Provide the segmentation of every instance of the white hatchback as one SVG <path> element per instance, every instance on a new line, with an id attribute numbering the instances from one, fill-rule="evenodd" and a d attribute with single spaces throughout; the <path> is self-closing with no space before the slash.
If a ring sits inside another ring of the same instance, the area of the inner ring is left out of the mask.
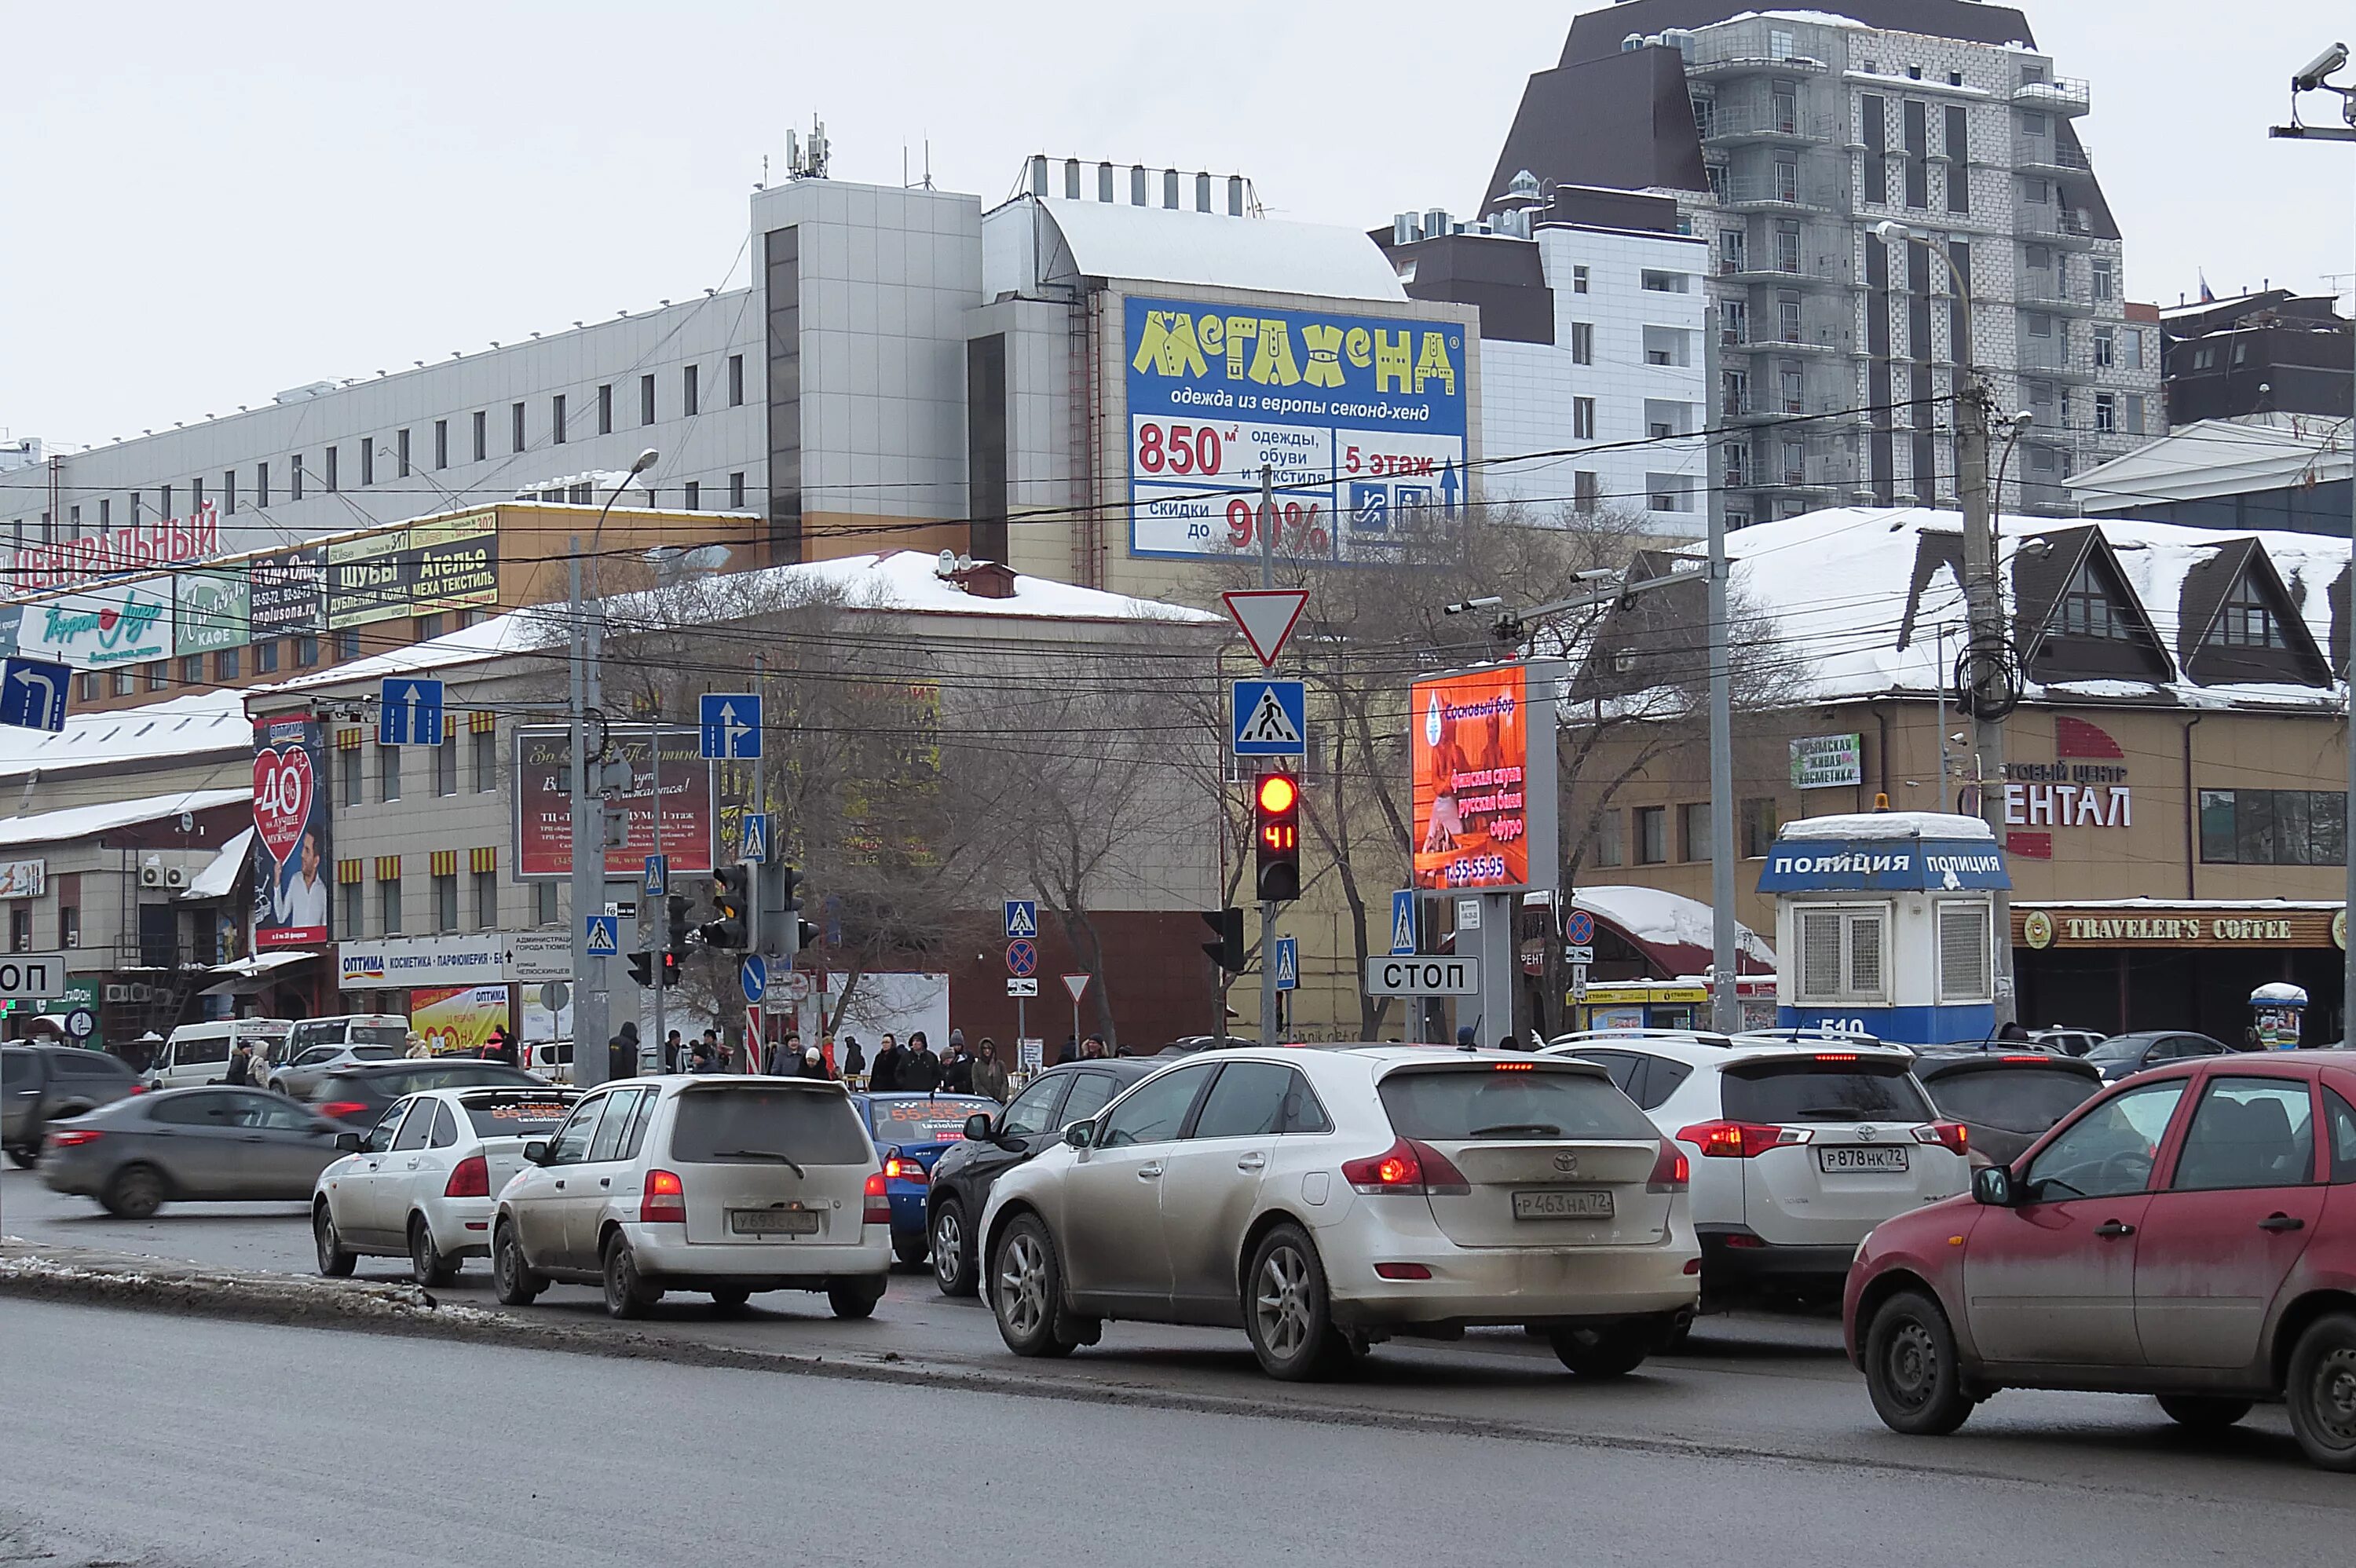
<path id="1" fill-rule="evenodd" d="M 1243 1328 L 1268 1373 L 1289 1380 L 1318 1376 L 1394 1335 L 1454 1339 L 1471 1326 L 1521 1325 L 1546 1335 L 1569 1368 L 1590 1377 L 1624 1374 L 1685 1324 L 1697 1304 L 1698 1249 L 1687 1210 L 1687 1163 L 1600 1069 L 1569 1060 L 1407 1046 L 1358 1045 L 1317 1049 L 1228 1049 L 1205 1052 L 1146 1077 L 1096 1116 L 1067 1126 L 1062 1143 L 998 1178 L 981 1220 L 983 1284 L 1007 1345 L 1022 1356 L 1060 1355 L 1095 1340 L 1108 1317 Z"/>
<path id="2" fill-rule="evenodd" d="M 1720 1035 L 1687 1030 L 1596 1031 L 1558 1040 L 1540 1055 L 1597 1062 L 1691 1158 L 1691 1206 L 1702 1249 L 1704 1305 L 1712 1309 L 1751 1297 L 1837 1302 L 1858 1244 L 1881 1221 L 1964 1191 L 1970 1180 L 1965 1128 L 1941 1117 L 1912 1072 L 1912 1052 L 1863 1037 L 1798 1034 Z"/>

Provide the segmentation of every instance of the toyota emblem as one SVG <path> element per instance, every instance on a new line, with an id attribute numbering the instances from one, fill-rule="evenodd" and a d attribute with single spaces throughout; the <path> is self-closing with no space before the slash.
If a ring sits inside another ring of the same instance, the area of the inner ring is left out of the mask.
<path id="1" fill-rule="evenodd" d="M 1558 1172 L 1567 1175 L 1577 1175 L 1579 1163 L 1577 1154 L 1566 1152 L 1554 1157 L 1552 1164 Z"/>
<path id="2" fill-rule="evenodd" d="M 1870 1125 L 1862 1125 L 1858 1130 L 1858 1135 L 1863 1141 L 1871 1142 L 1878 1136 L 1877 1129 Z"/>

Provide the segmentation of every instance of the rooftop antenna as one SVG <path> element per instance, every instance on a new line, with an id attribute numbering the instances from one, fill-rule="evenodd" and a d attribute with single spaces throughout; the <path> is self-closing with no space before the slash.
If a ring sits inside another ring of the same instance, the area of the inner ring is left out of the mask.
<path id="1" fill-rule="evenodd" d="M 797 179 L 805 178 L 822 179 L 827 177 L 830 149 L 822 121 L 813 114 L 811 129 L 806 144 L 790 128 L 787 133 L 787 156 L 789 176 Z"/>

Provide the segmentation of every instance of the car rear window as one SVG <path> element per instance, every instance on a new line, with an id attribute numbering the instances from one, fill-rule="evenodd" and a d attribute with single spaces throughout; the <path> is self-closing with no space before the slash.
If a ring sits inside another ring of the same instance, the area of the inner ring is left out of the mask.
<path id="1" fill-rule="evenodd" d="M 332 1074 L 329 1081 L 365 1084 L 377 1093 L 391 1098 L 430 1089 L 470 1087 L 483 1085 L 530 1084 L 538 1082 L 517 1069 L 509 1069 L 499 1063 L 462 1061 L 420 1065 L 412 1069 Z"/>
<path id="2" fill-rule="evenodd" d="M 2094 1047 L 2088 1053 L 2088 1059 L 2094 1061 L 2113 1061 L 2132 1059 L 2139 1055 L 2150 1042 L 2151 1036 L 2120 1036 L 2107 1040 Z"/>
<path id="3" fill-rule="evenodd" d="M 566 1092 L 486 1092 L 465 1095 L 460 1102 L 479 1138 L 538 1136 L 553 1130 L 569 1113 L 577 1095 Z"/>
<path id="4" fill-rule="evenodd" d="M 381 1061 L 397 1059 L 402 1053 L 390 1046 L 373 1045 L 362 1045 L 351 1048 L 349 1051 L 351 1059 L 359 1061 Z"/>
<path id="5" fill-rule="evenodd" d="M 1951 1118 L 2015 1132 L 2041 1135 L 2102 1087 L 2093 1075 L 2023 1064 L 1960 1070 L 1934 1077 L 1924 1085 L 1940 1112 Z"/>
<path id="6" fill-rule="evenodd" d="M 211 1038 L 199 1037 L 184 1039 L 175 1041 L 170 1048 L 172 1059 L 177 1062 L 184 1064 L 225 1061 L 230 1054 L 232 1043 L 227 1036 Z"/>
<path id="7" fill-rule="evenodd" d="M 354 1024 L 348 1027 L 344 1043 L 355 1046 L 380 1045 L 400 1048 L 405 1046 L 408 1030 L 402 1025 L 367 1024 Z"/>
<path id="8" fill-rule="evenodd" d="M 1473 1066 L 1396 1072 L 1382 1080 L 1378 1092 L 1394 1129 L 1403 1136 L 1425 1140 L 1593 1138 L 1651 1139 L 1659 1136 L 1649 1119 L 1605 1077 L 1585 1072 L 1515 1065 L 1509 1068 Z"/>
<path id="9" fill-rule="evenodd" d="M 1765 1124 L 1842 1123 L 1862 1121 L 1922 1122 L 1933 1119 L 1932 1108 L 1904 1060 L 1844 1061 L 1832 1058 L 1802 1056 L 1793 1060 L 1750 1062 L 1729 1068 L 1722 1085 L 1724 1115 L 1732 1120 Z"/>
<path id="10" fill-rule="evenodd" d="M 869 1101 L 870 1124 L 877 1141 L 906 1144 L 937 1142 L 960 1138 L 965 1120 L 976 1113 L 995 1114 L 1001 1109 L 997 1101 L 978 1096 L 911 1099 L 879 1098 Z"/>
<path id="11" fill-rule="evenodd" d="M 58 1053 L 53 1060 L 59 1072 L 66 1076 L 96 1077 L 128 1077 L 130 1071 L 127 1064 L 106 1053 L 85 1049 Z"/>
<path id="12" fill-rule="evenodd" d="M 729 1085 L 689 1090 L 680 1094 L 670 1141 L 670 1157 L 685 1163 L 739 1163 L 749 1155 L 780 1155 L 806 1165 L 863 1165 L 872 1158 L 872 1146 L 851 1101 L 838 1094 L 777 1087 Z"/>

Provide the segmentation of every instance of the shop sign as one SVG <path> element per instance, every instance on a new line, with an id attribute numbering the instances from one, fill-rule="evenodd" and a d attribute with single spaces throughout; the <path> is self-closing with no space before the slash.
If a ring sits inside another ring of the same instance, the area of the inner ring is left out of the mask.
<path id="1" fill-rule="evenodd" d="M 174 645 L 176 656 L 244 645 L 249 640 L 249 577 L 232 569 L 220 571 L 188 571 L 177 577 Z"/>
<path id="2" fill-rule="evenodd" d="M 121 585 L 80 591 L 58 599 L 24 605 L 17 635 L 17 651 L 81 668 L 98 668 L 164 659 L 172 655 L 172 586 L 169 579 L 155 578 Z"/>
<path id="3" fill-rule="evenodd" d="M 2014 944 L 2039 951 L 2058 947 L 2148 948 L 2318 948 L 2336 946 L 2338 911 L 2326 909 L 2251 910 L 2155 907 L 2129 910 L 2097 908 L 2014 909 Z"/>
<path id="4" fill-rule="evenodd" d="M 1862 781 L 1862 734 L 1846 734 L 1793 739 L 1789 743 L 1791 784 L 1800 790 L 1859 785 Z"/>
<path id="5" fill-rule="evenodd" d="M 384 937 L 364 942 L 343 942 L 337 947 L 339 987 L 343 989 L 481 986 L 506 982 L 507 939 L 498 932 L 414 937 Z"/>
<path id="6" fill-rule="evenodd" d="M 409 530 L 402 528 L 329 544 L 327 548 L 327 620 L 329 630 L 340 630 L 411 614 L 411 587 L 413 581 L 413 561 L 406 557 Z"/>
<path id="7" fill-rule="evenodd" d="M 315 635 L 325 628 L 326 553 L 322 547 L 311 546 L 257 558 L 250 565 L 249 616 L 253 635 L 261 639 L 287 635 Z"/>
<path id="8" fill-rule="evenodd" d="M 46 891 L 46 861 L 42 859 L 0 861 L 0 901 L 41 897 Z"/>
<path id="9" fill-rule="evenodd" d="M 7 582 L 12 591 L 22 593 L 58 587 L 98 577 L 208 560 L 221 553 L 218 512 L 209 502 L 188 517 L 113 528 L 54 544 L 23 546 L 14 549 Z"/>
<path id="10" fill-rule="evenodd" d="M 712 869 L 717 765 L 699 757 L 699 731 L 691 728 L 667 728 L 662 749 L 661 845 L 655 844 L 653 775 L 648 730 L 615 731 L 610 751 L 631 766 L 632 784 L 618 797 L 627 819 L 621 843 L 606 848 L 606 872 L 613 880 L 638 880 L 648 854 L 664 853 L 673 879 Z M 568 767 L 571 732 L 562 726 L 524 726 L 517 730 L 513 796 L 516 802 L 514 862 L 519 880 L 569 877 L 572 864 L 572 817 Z"/>

